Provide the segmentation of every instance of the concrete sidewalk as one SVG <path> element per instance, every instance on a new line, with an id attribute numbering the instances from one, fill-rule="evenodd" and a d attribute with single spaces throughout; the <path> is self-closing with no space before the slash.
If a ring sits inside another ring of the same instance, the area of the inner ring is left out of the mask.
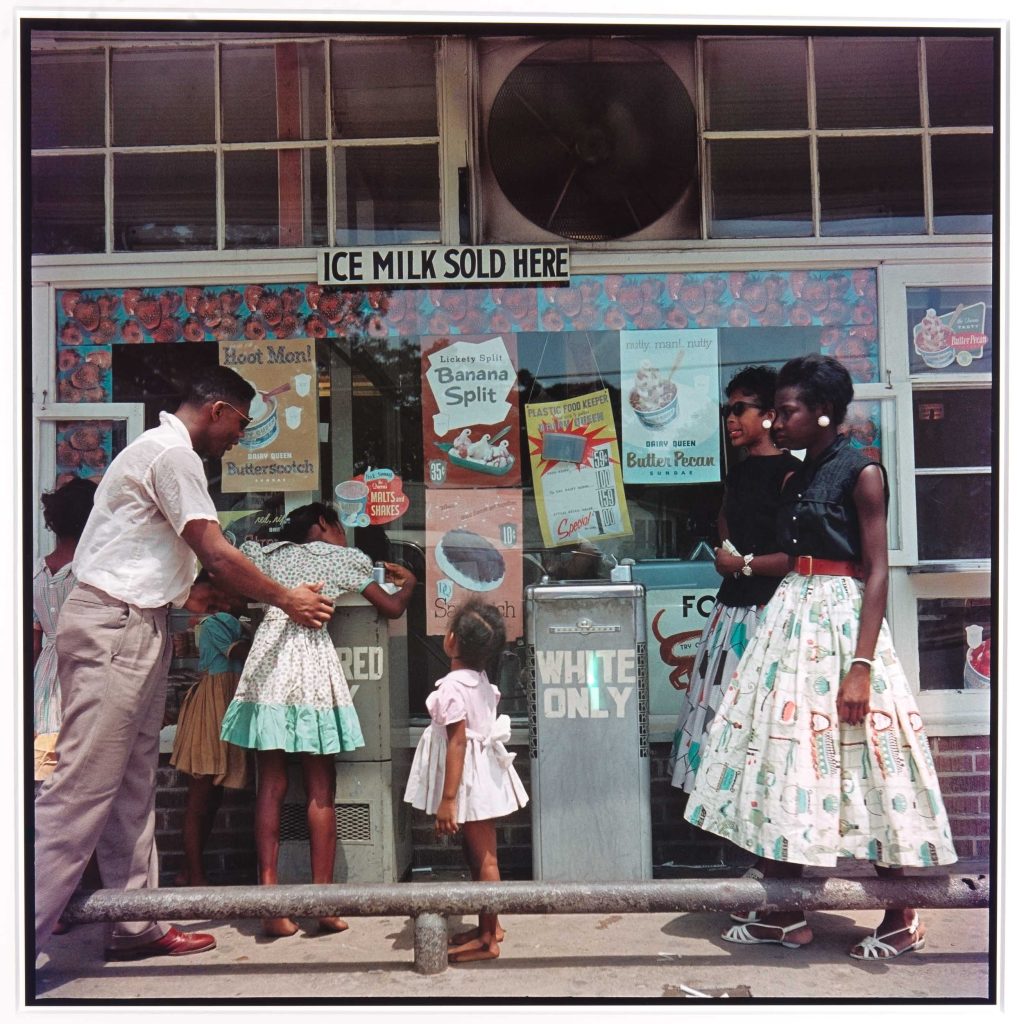
<path id="1" fill-rule="evenodd" d="M 729 998 L 872 1000 L 981 999 L 990 998 L 989 915 L 988 910 L 922 910 L 928 930 L 926 948 L 889 963 L 863 963 L 849 958 L 845 951 L 881 919 L 881 911 L 817 912 L 809 915 L 816 940 L 797 950 L 774 945 L 740 946 L 721 941 L 726 915 L 710 913 L 551 915 L 513 915 L 501 919 L 507 932 L 500 960 L 455 966 L 436 976 L 418 975 L 413 966 L 413 923 L 408 917 L 349 918 L 351 929 L 340 935 L 317 935 L 314 921 L 301 921 L 307 929 L 288 939 L 264 940 L 257 920 L 181 923 L 187 928 L 215 933 L 219 946 L 209 953 L 128 963 L 103 963 L 104 925 L 83 925 L 51 939 L 36 965 L 36 994 L 42 1006 L 53 1000 L 100 1000 L 261 999 L 280 998 L 369 1002 L 373 1000 L 556 999 L 665 1000 L 687 998 L 681 984 L 715 997 L 727 992 Z"/>

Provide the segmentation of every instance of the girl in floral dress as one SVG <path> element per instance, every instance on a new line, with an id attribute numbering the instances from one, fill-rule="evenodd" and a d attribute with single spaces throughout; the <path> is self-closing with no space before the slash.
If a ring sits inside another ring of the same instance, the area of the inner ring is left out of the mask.
<path id="1" fill-rule="evenodd" d="M 221 739 L 256 751 L 258 781 L 255 814 L 255 835 L 261 884 L 277 884 L 280 815 L 287 788 L 286 754 L 299 754 L 307 802 L 307 820 L 310 837 L 312 883 L 332 883 L 336 850 L 334 754 L 364 746 L 364 741 L 345 677 L 328 631 L 303 628 L 271 606 L 254 638 L 235 695 L 223 718 Z M 391 595 L 373 580 L 371 559 L 357 548 L 348 548 L 336 509 L 317 501 L 290 512 L 277 541 L 264 546 L 248 541 L 240 549 L 264 572 L 284 585 L 324 581 L 323 594 L 334 599 L 345 591 L 363 594 L 386 618 L 397 618 L 404 613 L 416 581 L 409 569 L 385 562 L 386 580 L 401 588 Z M 293 935 L 299 928 L 289 917 L 265 920 L 264 932 L 273 938 Z M 320 917 L 321 930 L 339 932 L 349 927 L 339 916 Z"/>
<path id="2" fill-rule="evenodd" d="M 840 857 L 874 861 L 879 875 L 894 876 L 904 867 L 952 864 L 957 859 L 922 718 L 905 677 L 884 618 L 888 583 L 886 513 L 889 495 L 885 472 L 837 433 L 854 393 L 848 370 L 831 357 L 812 355 L 787 362 L 778 375 L 774 432 L 779 445 L 807 451 L 806 461 L 785 484 L 777 524 L 780 548 L 788 554 L 788 572 L 764 612 L 711 725 L 685 818 L 763 858 L 766 877 L 799 877 L 805 864 L 834 866 Z M 888 960 L 925 945 L 925 928 L 913 907 L 891 907 L 873 933 L 851 947 L 850 956 L 865 960 Z M 805 914 L 792 911 L 763 914 L 728 929 L 722 937 L 735 943 L 777 943 L 794 949 L 813 940 Z"/>

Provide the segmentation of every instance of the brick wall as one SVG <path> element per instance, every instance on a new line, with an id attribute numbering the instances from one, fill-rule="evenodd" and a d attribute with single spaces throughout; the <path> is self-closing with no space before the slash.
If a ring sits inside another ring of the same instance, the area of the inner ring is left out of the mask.
<path id="1" fill-rule="evenodd" d="M 753 859 L 750 854 L 683 821 L 686 795 L 672 788 L 667 768 L 668 744 L 651 744 L 651 802 L 652 854 L 655 877 L 672 877 L 690 873 L 747 866 Z M 962 861 L 989 859 L 991 810 L 989 737 L 941 737 L 932 739 L 932 747 L 959 857 Z M 227 791 L 206 851 L 206 870 L 212 884 L 249 884 L 257 880 L 253 838 L 254 791 Z M 187 784 L 163 756 L 158 775 L 157 810 L 157 837 L 160 853 L 161 884 L 170 886 L 182 863 L 181 826 Z M 498 824 L 499 863 L 503 877 L 510 879 L 532 878 L 532 833 L 529 806 Z M 444 872 L 465 866 L 458 839 L 444 845 L 434 835 L 432 819 L 421 812 L 412 812 L 413 868 Z M 517 755 L 515 764 L 525 787 L 530 790 L 529 758 L 526 747 L 512 747 Z"/>

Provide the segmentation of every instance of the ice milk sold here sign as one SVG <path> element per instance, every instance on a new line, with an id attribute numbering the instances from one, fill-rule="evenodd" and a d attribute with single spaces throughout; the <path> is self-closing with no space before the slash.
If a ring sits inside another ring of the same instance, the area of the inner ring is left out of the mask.
<path id="1" fill-rule="evenodd" d="M 318 285 L 392 286 L 416 284 L 458 286 L 471 284 L 504 285 L 521 284 L 566 283 L 570 280 L 569 247 L 558 245 L 461 246 L 410 246 L 333 248 L 321 251 L 318 258 Z"/>

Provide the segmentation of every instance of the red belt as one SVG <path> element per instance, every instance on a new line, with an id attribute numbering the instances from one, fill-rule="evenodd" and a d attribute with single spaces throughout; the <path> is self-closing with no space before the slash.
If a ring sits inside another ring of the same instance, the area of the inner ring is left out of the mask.
<path id="1" fill-rule="evenodd" d="M 816 558 L 810 555 L 796 557 L 794 564 L 794 571 L 803 576 L 824 575 L 861 578 L 863 574 L 862 567 L 855 563 L 848 561 L 839 561 Z"/>

